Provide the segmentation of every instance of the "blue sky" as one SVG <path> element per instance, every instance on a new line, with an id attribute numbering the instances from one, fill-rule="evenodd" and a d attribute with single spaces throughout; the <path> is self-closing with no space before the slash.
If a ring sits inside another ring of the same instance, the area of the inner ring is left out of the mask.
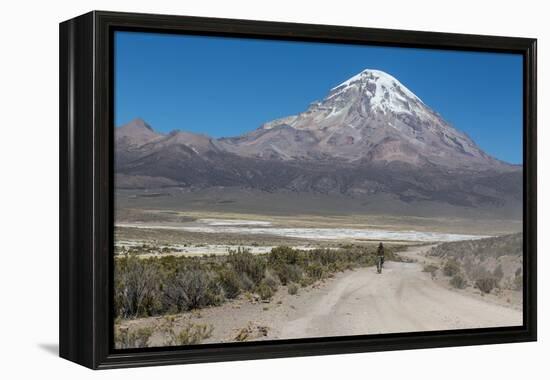
<path id="1" fill-rule="evenodd" d="M 120 126 L 137 117 L 144 118 L 156 131 L 165 132 L 177 129 L 206 134 L 215 137 L 235 136 L 259 127 L 264 122 L 304 111 L 311 102 L 322 99 L 330 89 L 366 68 L 382 70 L 394 76 L 455 127 L 465 132 L 486 152 L 500 159 L 513 163 L 522 163 L 522 59 L 521 55 L 489 53 L 459 52 L 436 50 L 242 39 L 129 32 L 115 32 L 115 125 Z"/>

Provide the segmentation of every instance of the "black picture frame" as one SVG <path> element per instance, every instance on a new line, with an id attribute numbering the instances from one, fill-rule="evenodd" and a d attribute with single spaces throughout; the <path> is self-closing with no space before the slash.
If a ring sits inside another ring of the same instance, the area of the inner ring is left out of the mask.
<path id="1" fill-rule="evenodd" d="M 90 368 L 97 369 L 314 355 L 535 341 L 537 336 L 536 239 L 537 204 L 536 173 L 536 39 L 394 30 L 194 17 L 93 11 L 60 24 L 60 272 L 60 356 Z M 222 344 L 182 347 L 169 347 L 116 351 L 113 347 L 112 305 L 113 189 L 113 34 L 115 30 L 126 30 L 269 39 L 445 49 L 450 50 L 504 52 L 517 53 L 523 55 L 523 176 L 523 217 L 524 249 L 523 326 L 430 332 L 424 332 Z"/>

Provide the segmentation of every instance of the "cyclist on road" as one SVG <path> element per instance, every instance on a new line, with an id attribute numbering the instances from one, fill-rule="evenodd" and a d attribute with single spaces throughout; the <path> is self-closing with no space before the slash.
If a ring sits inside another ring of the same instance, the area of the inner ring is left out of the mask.
<path id="1" fill-rule="evenodd" d="M 382 242 L 380 242 L 377 251 L 377 257 L 380 264 L 380 272 L 383 267 L 385 258 L 385 250 L 383 245 Z"/>

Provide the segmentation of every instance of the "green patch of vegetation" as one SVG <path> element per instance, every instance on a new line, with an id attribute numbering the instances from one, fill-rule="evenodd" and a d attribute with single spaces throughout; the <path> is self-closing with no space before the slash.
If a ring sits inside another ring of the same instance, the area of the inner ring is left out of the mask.
<path id="1" fill-rule="evenodd" d="M 225 297 L 229 299 L 234 299 L 240 294 L 241 290 L 241 283 L 239 278 L 236 272 L 231 268 L 221 268 L 218 273 L 218 279 L 221 286 L 224 292 Z"/>
<path id="2" fill-rule="evenodd" d="M 115 317 L 123 319 L 170 314 L 188 311 L 222 303 L 227 299 L 233 299 L 242 294 L 256 293 L 262 300 L 270 300 L 281 284 L 287 286 L 290 292 L 298 292 L 298 285 L 306 287 L 337 272 L 354 268 L 374 265 L 376 258 L 374 247 L 370 248 L 350 245 L 345 248 L 302 250 L 283 246 L 274 248 L 267 255 L 255 255 L 245 249 L 230 250 L 226 256 L 209 255 L 200 257 L 168 256 L 141 257 L 127 252 L 116 257 L 115 262 Z M 386 259 L 398 261 L 398 257 L 391 248 L 386 248 Z"/>
<path id="3" fill-rule="evenodd" d="M 168 276 L 164 283 L 165 295 L 172 301 L 171 304 L 176 305 L 178 311 L 185 311 L 190 310 L 204 306 L 210 303 L 209 294 L 209 290 L 214 286 L 212 274 L 198 266 L 196 267 L 185 267 Z"/>
<path id="4" fill-rule="evenodd" d="M 261 326 L 255 325 L 249 322 L 249 324 L 245 327 L 240 329 L 234 339 L 236 341 L 241 342 L 260 337 L 264 337 L 268 335 L 269 328 L 266 326 Z"/>
<path id="5" fill-rule="evenodd" d="M 176 335 L 175 340 L 176 345 L 189 345 L 198 344 L 212 335 L 213 329 L 212 325 L 202 324 L 188 324 Z"/>
<path id="6" fill-rule="evenodd" d="M 306 287 L 311 285 L 315 282 L 312 278 L 308 277 L 303 277 L 300 281 L 300 286 L 305 288 Z"/>
<path id="7" fill-rule="evenodd" d="M 424 264 L 422 271 L 428 273 L 432 274 L 433 275 L 439 268 L 439 267 L 433 264 L 426 264 L 425 266 Z"/>
<path id="8" fill-rule="evenodd" d="M 450 283 L 452 286 L 458 289 L 462 289 L 466 288 L 467 284 L 467 282 L 465 278 L 460 274 L 456 274 L 451 278 Z"/>
<path id="9" fill-rule="evenodd" d="M 116 327 L 114 336 L 115 342 L 115 347 L 119 349 L 138 348 L 147 347 L 148 342 L 153 332 L 152 328 L 140 328 L 136 330 L 131 330 L 127 327 Z"/>
<path id="10" fill-rule="evenodd" d="M 239 247 L 237 251 L 230 250 L 226 260 L 229 265 L 242 277 L 246 277 L 251 281 L 253 285 L 257 285 L 263 279 L 266 267 L 266 263 L 264 258 L 254 255 L 248 250 L 242 249 Z"/>
<path id="11" fill-rule="evenodd" d="M 281 283 L 279 277 L 274 273 L 270 270 L 266 270 L 266 272 L 263 280 L 266 284 L 268 286 L 274 291 L 276 291 Z"/>
<path id="12" fill-rule="evenodd" d="M 256 290 L 256 291 L 259 296 L 261 300 L 266 301 L 271 299 L 274 293 L 272 289 L 267 285 L 265 281 L 262 281 L 258 286 Z"/>
<path id="13" fill-rule="evenodd" d="M 138 317 L 157 314 L 162 308 L 163 291 L 159 285 L 161 282 L 161 269 L 157 262 L 147 259 L 143 260 L 134 255 L 128 255 L 125 257 L 116 261 L 115 270 L 115 304 L 117 315 L 124 318 Z"/>
<path id="14" fill-rule="evenodd" d="M 484 293 L 490 293 L 496 286 L 497 288 L 497 283 L 498 283 L 496 279 L 492 277 L 489 277 L 485 278 L 481 278 L 475 281 L 475 287 L 482 291 Z"/>
<path id="15" fill-rule="evenodd" d="M 187 322 L 181 327 L 176 323 L 176 317 L 172 315 L 166 315 L 162 321 L 160 328 L 164 336 L 164 340 L 163 345 L 166 346 L 199 344 L 210 337 L 211 337 L 213 330 L 213 326 L 209 324 L 203 324 L 199 323 Z"/>
<path id="16" fill-rule="evenodd" d="M 248 328 L 243 328 L 240 330 L 239 331 L 234 340 L 238 342 L 242 342 L 247 340 L 249 338 L 250 332 Z"/>
<path id="17" fill-rule="evenodd" d="M 288 287 L 288 293 L 291 295 L 296 295 L 298 292 L 298 285 L 295 283 L 290 283 Z"/>
<path id="18" fill-rule="evenodd" d="M 314 263 L 312 264 L 307 266 L 306 269 L 308 276 L 314 280 L 318 280 L 322 279 L 325 273 L 325 268 L 318 263 Z"/>
<path id="19" fill-rule="evenodd" d="M 460 265 L 457 261 L 453 260 L 448 260 L 443 267 L 443 272 L 446 276 L 451 277 L 457 275 L 460 271 Z"/>

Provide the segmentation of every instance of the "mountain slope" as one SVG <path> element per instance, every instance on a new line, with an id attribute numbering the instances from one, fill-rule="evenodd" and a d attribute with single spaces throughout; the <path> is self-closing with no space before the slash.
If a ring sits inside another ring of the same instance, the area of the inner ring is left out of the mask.
<path id="1" fill-rule="evenodd" d="M 322 101 L 311 104 L 305 112 L 267 123 L 255 130 L 239 137 L 216 139 L 188 132 L 175 131 L 165 135 L 157 133 L 140 118 L 116 130 L 115 142 L 116 146 L 115 158 L 118 188 L 182 187 L 200 189 L 217 186 L 256 189 L 271 192 L 283 191 L 342 195 L 367 200 L 379 195 L 404 202 L 429 202 L 472 208 L 511 208 L 520 210 L 522 195 L 522 167 L 504 163 L 484 153 L 468 136 L 454 128 L 396 79 L 380 71 L 367 69 L 332 89 Z"/>
<path id="2" fill-rule="evenodd" d="M 139 158 L 145 154 L 142 148 L 146 143 L 157 141 L 163 138 L 163 135 L 155 132 L 144 120 L 137 118 L 125 125 L 115 129 L 115 151 L 116 161 L 118 165 L 126 163 Z"/>
<path id="3" fill-rule="evenodd" d="M 435 165 L 440 167 L 481 169 L 494 168 L 505 169 L 507 165 L 485 154 L 468 136 L 452 127 L 395 78 L 383 72 L 375 70 L 365 70 L 332 89 L 322 101 L 313 103 L 305 112 L 267 123 L 259 129 L 237 138 L 221 139 L 220 144 L 225 150 L 251 157 L 288 160 L 295 159 L 336 159 L 350 162 L 359 161 L 384 162 L 399 161 L 411 163 L 418 166 Z"/>

